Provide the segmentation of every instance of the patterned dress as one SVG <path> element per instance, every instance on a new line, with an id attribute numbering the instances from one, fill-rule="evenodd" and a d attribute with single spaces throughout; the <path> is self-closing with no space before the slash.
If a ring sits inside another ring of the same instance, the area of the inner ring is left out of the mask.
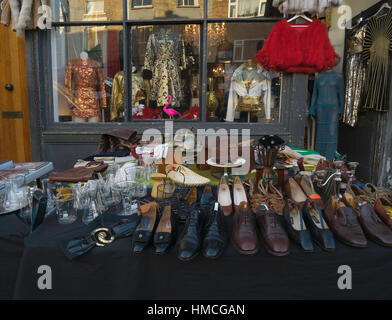
<path id="1" fill-rule="evenodd" d="M 65 81 L 66 94 L 70 101 L 71 115 L 80 118 L 100 117 L 101 109 L 107 107 L 105 87 L 103 76 L 103 70 L 101 64 L 95 60 L 89 59 L 84 60 L 79 58 L 70 60 L 67 65 Z"/>
<path id="2" fill-rule="evenodd" d="M 166 105 L 168 101 L 168 95 L 171 95 L 173 99 L 171 105 L 179 108 L 180 102 L 183 98 L 183 94 L 181 86 L 181 71 L 186 69 L 186 62 L 184 41 L 181 35 L 167 28 L 162 28 L 158 31 L 150 35 L 147 45 L 144 65 L 144 69 L 152 72 L 150 101 L 157 101 L 157 105 L 161 107 Z"/>

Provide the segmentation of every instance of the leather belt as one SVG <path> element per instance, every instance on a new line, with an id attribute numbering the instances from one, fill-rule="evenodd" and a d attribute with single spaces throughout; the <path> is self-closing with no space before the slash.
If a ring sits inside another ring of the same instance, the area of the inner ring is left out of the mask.
<path id="1" fill-rule="evenodd" d="M 85 254 L 96 247 L 103 247 L 110 244 L 117 239 L 132 236 L 136 228 L 140 221 L 140 215 L 135 214 L 127 218 L 122 218 L 109 226 L 101 220 L 91 222 L 94 223 L 93 228 L 89 226 L 85 231 L 85 235 L 75 237 L 70 240 L 62 241 L 60 244 L 67 258 L 71 260 L 75 259 L 75 258 Z"/>

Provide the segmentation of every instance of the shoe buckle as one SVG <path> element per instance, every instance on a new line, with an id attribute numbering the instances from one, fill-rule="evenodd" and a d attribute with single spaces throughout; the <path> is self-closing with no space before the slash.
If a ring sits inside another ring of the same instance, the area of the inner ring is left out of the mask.
<path id="1" fill-rule="evenodd" d="M 97 247 L 103 247 L 108 244 L 112 243 L 115 239 L 115 238 L 111 231 L 107 228 L 97 228 L 91 232 L 91 235 L 95 242 Z"/>

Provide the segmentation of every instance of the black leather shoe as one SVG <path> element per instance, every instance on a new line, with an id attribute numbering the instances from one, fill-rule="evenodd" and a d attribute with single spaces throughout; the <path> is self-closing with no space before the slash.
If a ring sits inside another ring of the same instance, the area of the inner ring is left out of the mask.
<path id="1" fill-rule="evenodd" d="M 214 208 L 211 208 L 208 221 L 205 228 L 205 236 L 203 241 L 202 252 L 205 257 L 211 259 L 215 259 L 219 257 L 223 252 L 226 247 L 227 243 L 227 232 L 225 223 L 221 209 L 218 202 L 215 202 Z"/>
<path id="2" fill-rule="evenodd" d="M 195 207 L 191 212 L 188 217 L 182 235 L 178 244 L 177 255 L 180 260 L 184 261 L 188 261 L 193 259 L 199 254 L 201 245 L 202 218 L 202 214 L 201 210 Z"/>
<path id="3" fill-rule="evenodd" d="M 320 248 L 326 251 L 333 251 L 335 248 L 335 243 L 333 235 L 328 226 L 325 220 L 321 209 L 318 204 L 308 199 L 305 204 L 303 208 L 304 219 L 313 239 Z"/>
<path id="4" fill-rule="evenodd" d="M 302 247 L 303 250 L 307 252 L 312 252 L 314 248 L 313 247 L 311 236 L 309 231 L 304 221 L 302 211 L 299 205 L 295 204 L 293 201 L 286 199 L 286 204 L 284 208 L 284 219 L 287 231 L 289 236 Z"/>
<path id="5" fill-rule="evenodd" d="M 174 228 L 171 211 L 171 206 L 166 206 L 163 211 L 161 218 L 154 235 L 154 245 L 156 254 L 163 254 L 167 252 L 172 242 L 173 234 L 173 226 Z"/>
<path id="6" fill-rule="evenodd" d="M 157 206 L 152 206 L 146 214 L 142 216 L 141 220 L 134 234 L 133 238 L 132 251 L 135 253 L 140 253 L 152 242 L 153 234 L 157 219 Z"/>

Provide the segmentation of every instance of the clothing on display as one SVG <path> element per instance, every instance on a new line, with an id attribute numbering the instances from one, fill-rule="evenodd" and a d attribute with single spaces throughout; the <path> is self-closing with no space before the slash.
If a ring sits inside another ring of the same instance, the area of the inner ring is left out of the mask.
<path id="1" fill-rule="evenodd" d="M 316 151 L 330 160 L 334 159 L 334 154 L 337 150 L 338 140 L 338 124 L 339 116 L 343 113 L 344 107 L 345 92 L 344 87 L 344 81 L 343 76 L 333 71 L 323 73 L 317 76 L 315 80 L 311 106 L 309 114 L 316 117 L 317 123 L 317 128 Z"/>
<path id="2" fill-rule="evenodd" d="M 352 127 L 356 126 L 361 105 L 362 92 L 366 69 L 361 57 L 363 49 L 363 43 L 366 27 L 362 27 L 354 32 L 349 41 L 349 47 L 346 59 L 347 62 L 345 76 L 346 74 L 346 88 L 345 105 L 343 117 L 343 123 L 344 123 Z"/>
<path id="3" fill-rule="evenodd" d="M 113 80 L 112 92 L 111 96 L 110 109 L 110 120 L 112 121 L 116 119 L 124 117 L 124 94 L 125 90 L 124 85 L 124 72 L 120 70 L 115 76 Z M 132 105 L 137 107 L 140 99 L 144 97 L 143 88 L 143 81 L 141 77 L 133 73 L 132 76 Z"/>
<path id="4" fill-rule="evenodd" d="M 236 69 L 232 77 L 227 108 L 226 121 L 234 121 L 234 118 L 239 118 L 239 112 L 245 110 L 249 112 L 253 111 L 260 111 L 264 105 L 264 107 L 266 120 L 271 118 L 271 80 L 269 74 L 256 64 L 251 64 L 245 63 Z"/>
<path id="5" fill-rule="evenodd" d="M 330 42 L 327 31 L 327 26 L 317 19 L 313 19 L 313 21 L 305 24 L 301 24 L 300 28 L 295 25 L 291 24 L 285 19 L 275 24 L 266 41 L 262 49 L 258 51 L 256 58 L 260 65 L 268 70 L 273 70 L 277 72 L 300 73 L 319 73 L 333 67 L 338 56 Z"/>
<path id="6" fill-rule="evenodd" d="M 186 69 L 186 61 L 184 40 L 182 36 L 168 28 L 162 27 L 157 31 L 150 35 L 146 49 L 143 76 L 144 79 L 151 80 L 151 90 L 149 98 L 150 101 L 156 101 L 157 106 L 161 107 L 166 105 L 169 100 L 169 95 L 173 96 L 171 106 L 179 107 L 180 102 L 183 98 L 183 94 L 181 86 L 181 71 Z"/>
<path id="7" fill-rule="evenodd" d="M 339 6 L 342 4 L 342 0 L 273 0 L 273 6 L 279 9 L 280 12 L 284 14 L 301 14 L 307 12 L 313 14 L 321 14 L 325 12 L 329 7 L 334 6 Z"/>
<path id="8" fill-rule="evenodd" d="M 101 109 L 107 107 L 105 89 L 102 66 L 96 61 L 88 58 L 83 60 L 79 58 L 70 60 L 67 64 L 65 79 L 66 94 L 72 103 L 71 108 L 71 115 L 78 118 L 85 118 L 100 117 Z"/>
<path id="9" fill-rule="evenodd" d="M 392 52 L 392 9 L 388 9 L 386 14 L 379 16 L 377 14 L 370 19 L 367 25 L 362 56 L 364 62 L 367 66 L 364 88 L 364 108 L 379 111 L 388 111 L 389 101 L 388 87 L 390 52 Z"/>

